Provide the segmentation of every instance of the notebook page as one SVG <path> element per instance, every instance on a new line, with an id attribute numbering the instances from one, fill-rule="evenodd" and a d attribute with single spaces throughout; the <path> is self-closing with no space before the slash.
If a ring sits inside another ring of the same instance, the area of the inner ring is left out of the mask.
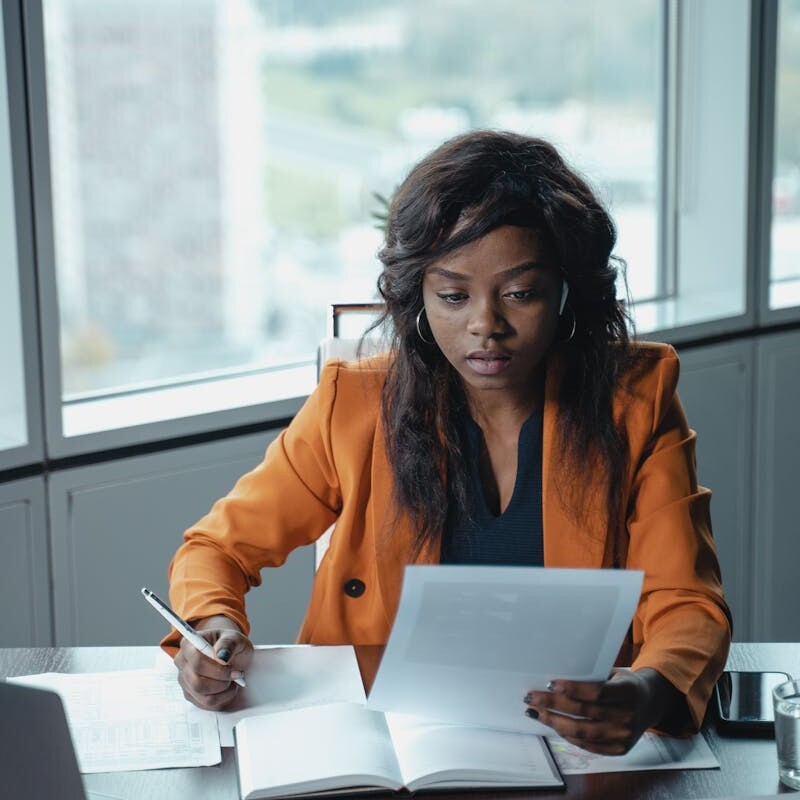
<path id="1" fill-rule="evenodd" d="M 246 718 L 235 726 L 236 754 L 242 796 L 267 797 L 284 793 L 312 792 L 351 786 L 381 786 L 398 789 L 403 783 L 383 714 L 349 703 L 334 703 Z M 291 791 L 282 792 L 281 787 Z"/>
<path id="2" fill-rule="evenodd" d="M 546 744 L 540 736 L 465 725 L 440 723 L 408 715 L 386 712 L 386 718 L 405 784 L 410 789 L 436 783 L 454 786 L 467 785 L 476 786 L 561 786 L 562 780 L 553 762 Z"/>

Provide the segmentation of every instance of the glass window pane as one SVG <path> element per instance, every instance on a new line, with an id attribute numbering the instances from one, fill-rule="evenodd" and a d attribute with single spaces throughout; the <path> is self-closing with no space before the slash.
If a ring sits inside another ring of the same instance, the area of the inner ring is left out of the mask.
<path id="1" fill-rule="evenodd" d="M 798 133 L 800 129 L 800 0 L 781 0 L 779 7 L 776 82 L 775 150 L 772 196 L 772 212 L 770 309 L 800 305 L 800 137 Z"/>
<path id="2" fill-rule="evenodd" d="M 5 67 L 6 63 L 2 14 L 0 14 L 0 371 L 2 386 L 0 393 L 0 451 L 28 444 L 21 320 L 15 207 L 14 199 L 7 85 Z"/>
<path id="3" fill-rule="evenodd" d="M 328 303 L 374 298 L 380 235 L 373 216 L 413 162 L 447 137 L 477 126 L 509 128 L 550 138 L 597 184 L 612 208 L 620 229 L 618 253 L 629 261 L 628 278 L 635 298 L 652 297 L 656 290 L 657 111 L 660 46 L 659 0 L 575 0 L 498 0 L 487 4 L 464 0 L 218 0 L 44 0 L 48 102 L 64 388 L 68 397 L 216 371 L 271 367 L 311 360 L 326 328 Z"/>

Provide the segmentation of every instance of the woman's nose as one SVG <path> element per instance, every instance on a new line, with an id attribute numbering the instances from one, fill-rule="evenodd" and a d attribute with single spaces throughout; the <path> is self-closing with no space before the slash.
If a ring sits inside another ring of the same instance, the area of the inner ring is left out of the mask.
<path id="1" fill-rule="evenodd" d="M 473 303 L 472 310 L 468 323 L 468 331 L 474 335 L 478 336 L 487 337 L 503 333 L 507 327 L 507 322 L 494 302 L 488 300 L 483 302 Z"/>

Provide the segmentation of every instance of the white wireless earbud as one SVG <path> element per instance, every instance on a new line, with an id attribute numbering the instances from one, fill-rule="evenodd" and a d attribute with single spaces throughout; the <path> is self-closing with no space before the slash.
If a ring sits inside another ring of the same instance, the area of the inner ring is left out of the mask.
<path id="1" fill-rule="evenodd" d="M 567 299 L 569 291 L 569 287 L 565 279 L 563 279 L 562 282 L 561 298 L 560 300 L 559 317 L 563 314 L 564 309 Z"/>

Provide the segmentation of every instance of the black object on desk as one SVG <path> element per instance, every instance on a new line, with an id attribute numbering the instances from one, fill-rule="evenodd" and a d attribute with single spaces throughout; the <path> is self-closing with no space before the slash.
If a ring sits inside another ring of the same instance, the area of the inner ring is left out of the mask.
<path id="1" fill-rule="evenodd" d="M 724 735 L 774 736 L 774 714 L 772 692 L 774 687 L 792 678 L 784 672 L 743 671 L 724 671 L 716 686 L 714 694 L 717 707 L 719 732 Z"/>

